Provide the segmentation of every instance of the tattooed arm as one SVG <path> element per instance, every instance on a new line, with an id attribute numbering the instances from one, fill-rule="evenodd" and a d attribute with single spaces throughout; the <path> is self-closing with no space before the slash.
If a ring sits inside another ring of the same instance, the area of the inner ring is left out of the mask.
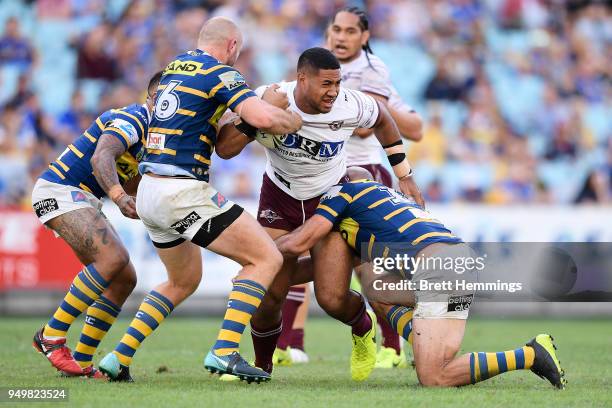
<path id="1" fill-rule="evenodd" d="M 121 141 L 116 138 L 102 134 L 99 139 L 94 153 L 91 160 L 93 171 L 97 181 L 101 187 L 112 200 L 120 209 L 124 216 L 135 219 L 138 219 L 134 197 L 128 195 L 120 184 L 116 166 L 116 160 L 127 150 Z"/>

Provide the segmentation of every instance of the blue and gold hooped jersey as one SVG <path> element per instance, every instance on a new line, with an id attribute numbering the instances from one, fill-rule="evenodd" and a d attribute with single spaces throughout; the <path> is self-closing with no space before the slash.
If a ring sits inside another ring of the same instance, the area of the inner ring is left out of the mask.
<path id="1" fill-rule="evenodd" d="M 325 217 L 335 225 L 349 245 L 363 259 L 370 260 L 377 257 L 388 257 L 389 249 L 385 244 L 397 249 L 397 244 L 401 244 L 402 253 L 413 256 L 424 247 L 435 242 L 458 243 L 463 241 L 455 236 L 439 221 L 435 219 L 426 211 L 400 193 L 379 183 L 369 180 L 358 180 L 334 186 L 322 197 L 315 213 Z"/>
<path id="2" fill-rule="evenodd" d="M 141 173 L 151 172 L 166 176 L 185 175 L 208 181 L 208 170 L 211 164 L 211 157 L 216 141 L 217 123 L 227 108 L 234 109 L 239 103 L 255 94 L 247 85 L 241 74 L 233 68 L 222 64 L 212 56 L 200 50 L 194 50 L 180 55 L 165 68 L 158 89 L 154 114 L 149 130 L 147 142 L 147 154 L 140 167 Z"/>
<path id="3" fill-rule="evenodd" d="M 138 174 L 138 163 L 143 158 L 145 151 L 145 137 L 148 131 L 149 113 L 146 105 L 133 104 L 123 108 L 108 110 L 101 114 L 82 135 L 66 148 L 41 176 L 45 180 L 60 184 L 78 187 L 93 194 L 100 199 L 105 193 L 96 181 L 90 161 L 94 153 L 100 137 L 115 137 L 121 141 L 126 149 L 125 153 L 116 160 L 117 172 L 121 185 Z"/>

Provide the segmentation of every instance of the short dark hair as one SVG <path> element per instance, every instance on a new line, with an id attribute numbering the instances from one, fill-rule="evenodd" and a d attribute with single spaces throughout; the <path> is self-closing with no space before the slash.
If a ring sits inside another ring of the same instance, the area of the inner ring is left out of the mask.
<path id="1" fill-rule="evenodd" d="M 330 70 L 335 69 L 340 69 L 340 64 L 337 58 L 333 54 L 332 52 L 324 48 L 318 47 L 314 47 L 306 50 L 301 54 L 298 60 L 297 71 L 306 70 L 319 72 L 317 71 L 321 69 L 326 69 Z"/>
<path id="2" fill-rule="evenodd" d="M 151 78 L 149 82 L 147 87 L 147 91 L 148 95 L 151 95 L 156 93 L 159 84 L 162 76 L 163 75 L 163 71 L 157 71 Z"/>

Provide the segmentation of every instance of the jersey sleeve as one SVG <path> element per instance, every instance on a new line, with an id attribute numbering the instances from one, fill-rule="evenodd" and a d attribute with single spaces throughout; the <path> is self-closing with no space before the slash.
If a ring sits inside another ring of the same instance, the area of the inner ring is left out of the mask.
<path id="1" fill-rule="evenodd" d="M 392 91 L 389 72 L 385 66 L 381 65 L 377 65 L 376 67 L 372 66 L 368 66 L 362 73 L 362 80 L 360 89 L 362 92 L 366 92 L 376 94 L 388 99 L 391 95 Z"/>
<path id="2" fill-rule="evenodd" d="M 103 132 L 103 134 L 108 134 L 114 136 L 121 141 L 126 149 L 137 143 L 144 138 L 144 130 L 147 124 L 143 124 L 136 116 L 122 110 L 117 110 L 113 116 L 105 125 Z"/>
<path id="3" fill-rule="evenodd" d="M 372 97 L 361 92 L 352 90 L 346 90 L 351 94 L 355 101 L 357 127 L 364 128 L 373 128 L 379 116 L 379 109 L 376 100 Z"/>
<path id="4" fill-rule="evenodd" d="M 233 110 L 239 103 L 248 98 L 257 95 L 248 86 L 243 76 L 236 70 L 228 66 L 227 68 L 217 71 L 210 75 L 216 76 L 215 85 L 213 89 L 218 88 L 214 94 L 214 98 L 219 102 L 226 105 Z"/>
<path id="5" fill-rule="evenodd" d="M 346 210 L 349 204 L 352 199 L 350 194 L 346 192 L 348 184 L 343 185 L 345 186 L 333 186 L 327 193 L 323 195 L 317 208 L 314 213 L 324 217 L 334 224 L 342 215 Z"/>

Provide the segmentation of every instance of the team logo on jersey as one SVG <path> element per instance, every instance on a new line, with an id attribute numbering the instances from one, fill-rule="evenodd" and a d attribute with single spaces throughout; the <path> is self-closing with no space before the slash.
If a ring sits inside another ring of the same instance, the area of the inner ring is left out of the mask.
<path id="1" fill-rule="evenodd" d="M 169 74 L 176 74 L 194 76 L 196 75 L 198 70 L 202 68 L 203 64 L 202 62 L 199 62 L 187 60 L 188 61 L 175 60 L 168 65 L 164 71 L 164 75 Z"/>
<path id="2" fill-rule="evenodd" d="M 344 122 L 343 120 L 338 120 L 340 121 L 335 121 L 328 124 L 330 128 L 332 131 L 336 131 L 340 129 L 343 126 Z"/>
<path id="3" fill-rule="evenodd" d="M 274 211 L 270 209 L 265 209 L 260 212 L 259 218 L 262 218 L 267 220 L 270 224 L 274 222 L 275 220 L 279 220 L 284 219 L 280 216 Z"/>
<path id="4" fill-rule="evenodd" d="M 211 199 L 219 208 L 222 208 L 227 202 L 228 201 L 221 193 L 217 192 Z"/>
<path id="5" fill-rule="evenodd" d="M 71 191 L 71 194 L 73 202 L 77 203 L 78 202 L 87 202 L 87 198 L 83 192 L 81 191 Z"/>
<path id="6" fill-rule="evenodd" d="M 169 227 L 175 230 L 180 234 L 183 234 L 186 230 L 202 218 L 194 211 L 193 211 L 184 218 L 176 223 Z"/>
<path id="7" fill-rule="evenodd" d="M 129 122 L 123 119 L 117 118 L 110 122 L 109 126 L 121 130 L 127 136 L 129 144 L 133 144 L 138 141 L 138 137 L 137 132 L 134 126 Z"/>
<path id="8" fill-rule="evenodd" d="M 321 197 L 320 202 L 322 202 L 325 200 L 331 199 L 337 196 L 340 191 L 342 187 L 343 186 L 333 186 Z"/>
<path id="9" fill-rule="evenodd" d="M 324 142 L 314 141 L 295 133 L 293 134 L 287 134 L 280 137 L 281 145 L 285 147 L 303 150 L 312 156 L 317 156 L 323 158 L 328 158 L 333 157 L 339 154 L 343 147 L 344 141 L 335 142 L 325 141 Z"/>
<path id="10" fill-rule="evenodd" d="M 35 212 L 39 218 L 46 214 L 59 209 L 59 207 L 56 199 L 51 198 L 49 199 L 45 199 L 37 202 L 33 204 L 33 208 Z"/>
<path id="11" fill-rule="evenodd" d="M 222 73 L 218 76 L 228 90 L 233 90 L 241 86 L 246 83 L 245 79 L 243 77 L 239 72 L 235 71 L 230 71 Z"/>

